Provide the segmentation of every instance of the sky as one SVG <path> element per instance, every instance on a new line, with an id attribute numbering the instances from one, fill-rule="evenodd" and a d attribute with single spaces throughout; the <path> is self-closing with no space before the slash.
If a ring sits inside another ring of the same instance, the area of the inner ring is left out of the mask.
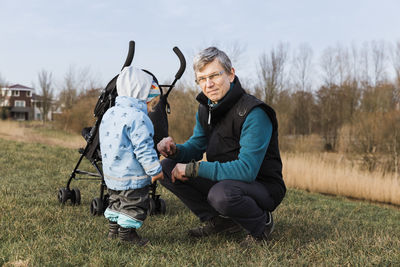
<path id="1" fill-rule="evenodd" d="M 280 43 L 287 43 L 293 48 L 305 43 L 309 44 L 316 54 L 330 46 L 338 44 L 349 45 L 378 40 L 393 43 L 400 41 L 400 0 L 338 0 L 332 1 L 310 0 L 244 0 L 240 1 L 228 0 L 205 0 L 201 1 L 169 0 L 140 1 L 136 0 L 88 0 L 84 1 L 72 0 L 0 0 L 0 79 L 10 84 L 19 84 L 38 87 L 38 73 L 42 70 L 52 73 L 55 85 L 61 85 L 67 72 L 72 69 L 77 72 L 85 70 L 90 72 L 90 78 L 104 86 L 119 72 L 127 54 L 129 40 L 135 40 L 136 49 L 133 65 L 149 70 L 162 82 L 172 80 L 179 67 L 179 61 L 171 49 L 177 45 L 185 56 L 187 61 L 187 69 L 182 80 L 194 80 L 191 63 L 193 55 L 205 47 L 215 45 L 227 51 L 234 46 L 241 49 L 240 57 L 234 62 L 237 75 L 255 79 L 259 56 Z"/>

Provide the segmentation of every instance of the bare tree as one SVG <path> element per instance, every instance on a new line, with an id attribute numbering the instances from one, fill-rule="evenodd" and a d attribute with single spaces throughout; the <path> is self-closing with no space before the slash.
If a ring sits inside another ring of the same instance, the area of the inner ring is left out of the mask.
<path id="1" fill-rule="evenodd" d="M 372 41 L 371 45 L 372 59 L 374 80 L 374 85 L 376 86 L 386 82 L 386 65 L 387 61 L 386 48 L 385 44 L 383 41 L 379 42 L 375 41 Z"/>
<path id="2" fill-rule="evenodd" d="M 301 134 L 303 135 L 312 133 L 312 112 L 315 102 L 312 93 L 312 79 L 311 75 L 312 69 L 312 62 L 313 52 L 311 47 L 307 44 L 301 44 L 295 52 L 292 61 L 292 65 L 291 74 L 293 85 L 296 91 L 292 95 L 291 99 L 292 105 L 292 113 L 290 119 L 291 132 L 294 134 Z"/>
<path id="3" fill-rule="evenodd" d="M 361 49 L 359 63 L 361 72 L 360 77 L 360 82 L 363 88 L 366 88 L 372 85 L 372 80 L 370 72 L 370 56 L 369 45 L 368 43 L 364 43 Z"/>
<path id="4" fill-rule="evenodd" d="M 393 54 L 392 59 L 393 65 L 395 72 L 395 76 L 397 87 L 400 87 L 400 41 L 398 41 L 395 45 Z"/>
<path id="5" fill-rule="evenodd" d="M 246 46 L 242 44 L 239 42 L 234 42 L 229 45 L 226 46 L 225 50 L 227 54 L 232 62 L 233 67 L 238 68 L 245 64 L 244 63 L 243 56 L 246 49 Z"/>
<path id="6" fill-rule="evenodd" d="M 319 119 L 318 120 L 320 132 L 325 142 L 325 150 L 335 150 L 337 145 L 339 130 L 342 124 L 341 115 L 341 109 L 340 92 L 338 87 L 334 85 L 329 86 L 322 86 L 316 93 L 317 107 Z"/>
<path id="7" fill-rule="evenodd" d="M 292 71 L 292 78 L 294 82 L 294 86 L 295 86 L 297 90 L 310 92 L 312 87 L 312 79 L 311 75 L 312 69 L 312 62 L 313 52 L 311 47 L 307 44 L 303 44 L 298 47 L 297 53 L 293 56 Z"/>
<path id="8" fill-rule="evenodd" d="M 5 87 L 6 82 L 4 80 L 1 75 L 0 73 L 0 106 L 1 106 L 2 101 L 4 97 L 3 95 L 3 91 L 2 88 Z"/>
<path id="9" fill-rule="evenodd" d="M 3 91 L 2 87 L 3 88 L 7 86 L 7 83 L 0 73 L 0 115 L 1 119 L 7 119 L 8 115 L 8 112 L 6 107 L 4 107 L 5 103 L 4 104 L 6 91 Z"/>
<path id="10" fill-rule="evenodd" d="M 337 84 L 341 87 L 346 86 L 350 84 L 352 79 L 351 68 L 350 58 L 350 54 L 349 50 L 345 47 L 338 45 L 336 48 L 336 57 L 338 69 Z"/>
<path id="11" fill-rule="evenodd" d="M 398 41 L 395 45 L 394 50 L 392 56 L 392 60 L 395 73 L 395 85 L 396 89 L 395 93 L 396 109 L 399 110 L 400 110 L 400 41 Z"/>
<path id="12" fill-rule="evenodd" d="M 38 74 L 38 78 L 39 84 L 41 90 L 40 95 L 41 93 L 41 102 L 39 106 L 39 108 L 42 114 L 44 124 L 46 122 L 48 118 L 48 114 L 51 110 L 53 98 L 53 91 L 52 82 L 53 84 L 52 77 L 52 73 L 50 73 L 45 70 L 41 70 Z"/>
<path id="13" fill-rule="evenodd" d="M 315 101 L 313 94 L 310 92 L 302 90 L 298 90 L 292 94 L 292 106 L 291 123 L 292 133 L 295 134 L 307 135 L 312 133 L 313 116 L 313 112 L 316 108 Z"/>
<path id="14" fill-rule="evenodd" d="M 259 59 L 259 75 L 261 82 L 261 86 L 264 90 L 265 102 L 270 105 L 274 105 L 276 98 L 280 91 L 284 90 L 285 78 L 285 68 L 287 60 L 288 50 L 288 46 L 282 43 L 280 43 L 276 48 L 272 48 L 269 54 L 262 54 Z"/>
<path id="15" fill-rule="evenodd" d="M 369 43 L 364 43 L 361 52 L 361 57 L 360 63 L 362 71 L 362 77 L 361 82 L 364 88 L 372 86 L 377 86 L 381 84 L 386 83 L 387 79 L 387 75 L 386 71 L 387 65 L 387 59 L 386 46 L 384 42 L 373 41 Z"/>
<path id="16" fill-rule="evenodd" d="M 322 55 L 321 58 L 321 63 L 320 63 L 322 70 L 322 74 L 325 86 L 330 87 L 337 85 L 337 79 L 339 71 L 338 70 L 339 68 L 337 58 L 336 51 L 333 47 L 328 47 L 328 48 L 324 50 Z"/>
<path id="17" fill-rule="evenodd" d="M 79 93 L 84 93 L 88 89 L 88 85 L 92 85 L 92 81 L 89 78 L 89 68 L 84 68 L 77 71 L 74 66 L 70 66 L 67 72 L 64 77 L 64 83 L 63 83 L 59 98 L 60 102 L 64 109 L 71 109 L 74 104 L 76 103 Z"/>
<path id="18" fill-rule="evenodd" d="M 351 47 L 351 51 L 350 68 L 351 77 L 350 78 L 352 82 L 353 83 L 357 83 L 355 84 L 359 85 L 360 73 L 359 66 L 358 61 L 359 63 L 359 55 L 357 46 L 354 43 Z"/>

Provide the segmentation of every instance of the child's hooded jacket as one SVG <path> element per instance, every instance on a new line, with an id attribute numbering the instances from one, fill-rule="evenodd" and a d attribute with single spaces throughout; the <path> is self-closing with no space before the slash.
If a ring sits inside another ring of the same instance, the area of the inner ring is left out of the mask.
<path id="1" fill-rule="evenodd" d="M 152 76 L 139 69 L 131 67 L 126 67 L 121 72 L 117 80 L 117 89 L 118 95 L 116 99 L 115 106 L 107 110 L 102 119 L 99 130 L 100 136 L 100 146 L 102 157 L 102 163 L 105 182 L 108 188 L 115 190 L 124 190 L 141 188 L 151 183 L 151 176 L 157 175 L 161 170 L 161 166 L 155 149 L 153 140 L 154 130 L 151 120 L 148 116 L 146 100 L 149 94 L 153 80 Z"/>

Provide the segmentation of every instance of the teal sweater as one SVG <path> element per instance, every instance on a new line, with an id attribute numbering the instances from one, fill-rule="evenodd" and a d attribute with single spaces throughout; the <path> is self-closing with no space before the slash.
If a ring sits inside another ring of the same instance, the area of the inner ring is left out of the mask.
<path id="1" fill-rule="evenodd" d="M 255 107 L 248 115 L 243 124 L 240 139 L 240 151 L 237 160 L 227 162 L 223 163 L 202 161 L 199 166 L 198 175 L 201 177 L 216 181 L 226 180 L 227 179 L 247 182 L 251 182 L 255 180 L 266 153 L 272 134 L 272 124 L 267 114 L 259 107 Z M 193 133 L 189 140 L 182 144 L 177 144 L 178 152 L 174 159 L 178 162 L 188 162 L 193 159 L 198 160 L 202 159 L 203 154 L 206 150 L 207 140 L 205 133 L 199 121 L 198 114 L 196 114 L 196 122 Z"/>

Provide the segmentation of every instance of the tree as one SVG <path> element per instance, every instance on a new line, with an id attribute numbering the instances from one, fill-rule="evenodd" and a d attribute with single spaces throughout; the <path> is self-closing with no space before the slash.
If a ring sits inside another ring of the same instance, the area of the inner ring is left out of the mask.
<path id="1" fill-rule="evenodd" d="M 3 106 L 4 101 L 5 97 L 5 91 L 3 92 L 2 88 L 6 87 L 7 85 L 7 83 L 2 77 L 0 73 L 0 113 L 1 119 L 6 120 L 8 116 L 8 112 L 7 108 Z"/>
<path id="2" fill-rule="evenodd" d="M 372 86 L 377 86 L 383 83 L 387 82 L 387 75 L 386 71 L 387 65 L 387 61 L 386 46 L 384 42 L 378 42 L 374 41 L 370 43 L 364 43 L 363 47 L 361 51 L 361 59 L 360 64 L 362 67 L 362 77 L 361 81 L 364 88 Z"/>
<path id="3" fill-rule="evenodd" d="M 314 97 L 311 92 L 309 92 L 302 90 L 298 90 L 292 94 L 292 110 L 293 108 L 291 120 L 291 127 L 293 130 L 293 134 L 308 135 L 312 133 L 313 117 L 313 112 L 315 109 L 315 104 Z"/>
<path id="4" fill-rule="evenodd" d="M 67 130 L 69 126 L 73 123 L 73 112 L 71 111 L 76 104 L 78 103 L 79 97 L 85 95 L 87 91 L 91 91 L 93 85 L 96 84 L 90 77 L 88 68 L 84 68 L 77 71 L 72 65 L 67 72 L 64 77 L 64 83 L 62 86 L 62 90 L 59 95 L 59 103 L 63 110 L 63 115 L 60 119 L 63 126 L 64 124 L 64 130 Z M 82 102 L 78 105 L 83 106 Z M 93 106 L 91 109 L 95 108 Z"/>
<path id="5" fill-rule="evenodd" d="M 301 44 L 292 59 L 292 75 L 291 75 L 294 87 L 296 91 L 292 94 L 292 112 L 290 122 L 293 134 L 300 134 L 302 135 L 311 134 L 312 130 L 312 112 L 315 105 L 313 96 L 311 92 L 312 88 L 311 74 L 312 68 L 312 60 L 313 52 L 311 48 L 308 44 Z"/>
<path id="6" fill-rule="evenodd" d="M 323 86 L 316 92 L 319 118 L 319 126 L 321 134 L 325 142 L 325 148 L 328 150 L 335 150 L 337 145 L 339 130 L 342 124 L 340 112 L 341 112 L 339 97 L 339 90 L 337 86 Z"/>
<path id="7" fill-rule="evenodd" d="M 337 80 L 338 78 L 339 69 L 337 57 L 335 49 L 331 47 L 328 47 L 328 48 L 324 50 L 322 55 L 321 58 L 321 63 L 320 63 L 322 70 L 322 74 L 323 82 L 325 87 L 332 87 L 338 84 Z"/>
<path id="8" fill-rule="evenodd" d="M 380 42 L 374 41 L 371 43 L 372 57 L 374 81 L 374 85 L 377 86 L 381 84 L 386 82 L 387 77 L 386 70 L 387 57 L 386 52 L 386 47 L 384 42 L 382 41 Z"/>
<path id="9" fill-rule="evenodd" d="M 395 88 L 396 86 L 395 96 L 396 106 L 397 110 L 400 110 L 400 41 L 398 41 L 395 46 L 394 51 L 392 58 L 393 65 L 395 73 Z"/>
<path id="10" fill-rule="evenodd" d="M 43 119 L 44 124 L 46 122 L 48 118 L 48 114 L 51 110 L 53 100 L 52 73 L 50 73 L 45 70 L 41 70 L 38 74 L 38 78 L 39 84 L 41 90 L 40 95 L 41 93 L 41 102 L 39 108 L 41 112 Z"/>
<path id="11" fill-rule="evenodd" d="M 277 97 L 280 91 L 284 90 L 285 78 L 285 68 L 287 60 L 288 46 L 282 43 L 275 48 L 272 48 L 269 54 L 262 54 L 259 59 L 259 76 L 261 81 L 260 88 L 262 88 L 265 97 L 264 100 L 268 105 L 274 106 Z"/>
<path id="12" fill-rule="evenodd" d="M 76 102 L 79 94 L 84 94 L 88 90 L 99 87 L 98 84 L 92 76 L 91 76 L 89 68 L 84 68 L 77 70 L 74 66 L 70 66 L 64 77 L 64 82 L 62 86 L 62 89 L 59 96 L 59 100 L 64 109 L 71 109 Z"/>
<path id="13" fill-rule="evenodd" d="M 72 66 L 71 65 L 69 69 L 67 72 L 64 77 L 64 82 L 62 90 L 60 93 L 59 100 L 62 107 L 67 110 L 72 108 L 72 107 L 76 102 L 78 94 L 79 81 L 78 80 L 76 76 L 76 72 Z"/>
<path id="14" fill-rule="evenodd" d="M 294 85 L 297 90 L 310 92 L 312 87 L 312 77 L 311 77 L 313 52 L 311 47 L 307 44 L 301 44 L 298 49 L 297 54 L 294 55 L 292 65 L 292 77 Z"/>

